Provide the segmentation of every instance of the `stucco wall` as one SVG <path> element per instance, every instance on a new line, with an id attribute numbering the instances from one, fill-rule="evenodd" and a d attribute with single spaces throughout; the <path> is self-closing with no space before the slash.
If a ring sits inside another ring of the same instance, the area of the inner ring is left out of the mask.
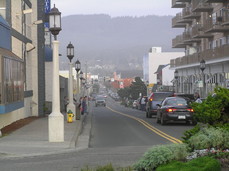
<path id="1" fill-rule="evenodd" d="M 152 83 L 155 84 L 157 83 L 156 76 L 156 74 L 154 74 L 157 70 L 159 65 L 164 65 L 169 64 L 171 59 L 175 59 L 175 58 L 184 56 L 185 54 L 182 52 L 165 52 L 157 53 L 153 52 L 152 54 L 151 52 L 147 55 L 149 55 L 149 83 L 152 84 Z"/>

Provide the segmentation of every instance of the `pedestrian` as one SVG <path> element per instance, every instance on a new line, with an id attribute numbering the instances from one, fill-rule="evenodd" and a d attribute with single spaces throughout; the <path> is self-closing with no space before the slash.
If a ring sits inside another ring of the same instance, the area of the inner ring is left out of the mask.
<path id="1" fill-rule="evenodd" d="M 145 111 L 143 110 L 145 110 L 146 102 L 146 97 L 144 97 L 146 96 L 142 97 L 140 101 L 141 105 L 141 110 Z"/>
<path id="2" fill-rule="evenodd" d="M 88 107 L 87 102 L 88 100 L 86 95 L 84 98 L 84 113 L 88 113 Z"/>
<path id="3" fill-rule="evenodd" d="M 198 92 L 195 92 L 194 96 L 195 100 L 195 102 L 200 103 L 202 103 L 202 101 Z"/>

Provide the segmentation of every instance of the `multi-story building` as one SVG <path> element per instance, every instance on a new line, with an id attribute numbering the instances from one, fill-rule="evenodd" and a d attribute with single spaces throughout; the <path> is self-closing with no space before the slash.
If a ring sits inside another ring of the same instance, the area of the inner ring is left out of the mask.
<path id="1" fill-rule="evenodd" d="M 177 91 L 185 93 L 190 93 L 199 92 L 203 98 L 213 91 L 216 86 L 220 86 L 229 88 L 229 13 L 229 0 L 172 0 L 172 8 L 182 8 L 182 11 L 175 16 L 172 20 L 172 28 L 184 28 L 183 34 L 177 36 L 173 39 L 172 44 L 173 48 L 185 48 L 185 56 L 170 60 L 170 64 L 172 68 L 177 70 L 178 74 L 176 81 Z M 205 66 L 200 70 L 200 61 L 205 62 Z"/>
<path id="2" fill-rule="evenodd" d="M 44 0 L 4 0 L 0 0 L 0 71 L 0 129 L 5 126 L 17 120 L 31 116 L 43 116 L 44 112 L 45 92 L 44 45 L 44 28 L 42 21 L 44 17 Z"/>
<path id="3" fill-rule="evenodd" d="M 144 62 L 143 70 L 144 76 L 143 74 L 144 81 L 148 81 L 149 84 L 157 84 L 157 76 L 155 73 L 160 65 L 165 65 L 169 64 L 171 59 L 174 59 L 180 56 L 181 56 L 185 54 L 182 52 L 162 52 L 162 48 L 160 47 L 153 47 L 149 50 L 147 58 L 146 56 L 143 58 Z M 171 70 L 171 74 L 173 74 L 173 72 L 175 71 Z"/>

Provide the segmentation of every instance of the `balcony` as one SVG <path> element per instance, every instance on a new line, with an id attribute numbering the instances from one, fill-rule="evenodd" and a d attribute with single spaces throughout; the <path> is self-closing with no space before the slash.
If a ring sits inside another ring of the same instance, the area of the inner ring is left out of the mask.
<path id="1" fill-rule="evenodd" d="M 199 42 L 202 40 L 198 38 L 193 38 L 191 33 L 193 32 L 189 31 L 191 30 L 187 31 L 183 33 L 183 37 L 184 43 L 189 44 L 196 43 L 194 42 Z"/>
<path id="2" fill-rule="evenodd" d="M 205 0 L 206 3 L 221 3 L 225 2 L 225 0 Z"/>
<path id="3" fill-rule="evenodd" d="M 197 24 L 193 26 L 192 29 L 192 34 L 191 32 L 192 38 L 211 38 L 214 36 L 210 33 L 205 33 L 203 30 L 203 25 L 201 24 Z"/>
<path id="4" fill-rule="evenodd" d="M 201 17 L 201 16 L 200 12 L 192 12 L 192 10 L 191 6 L 190 6 L 183 8 L 182 12 L 183 18 L 184 19 L 197 19 Z"/>
<path id="5" fill-rule="evenodd" d="M 193 64 L 199 64 L 202 59 L 204 59 L 206 61 L 215 60 L 220 58 L 224 58 L 229 56 L 229 46 L 228 44 L 226 45 L 222 45 L 224 46 L 217 47 L 213 49 L 208 49 L 202 52 L 198 53 L 193 53 L 195 54 L 185 56 L 170 60 L 170 64 L 171 68 L 182 66 Z"/>
<path id="6" fill-rule="evenodd" d="M 175 48 L 185 48 L 187 44 L 188 45 L 192 44 L 188 42 L 184 42 L 184 38 L 183 35 L 177 35 L 179 36 L 175 36 L 177 37 L 173 39 L 172 42 L 172 47 Z"/>
<path id="7" fill-rule="evenodd" d="M 182 22 L 182 17 L 181 13 L 177 13 L 179 14 L 176 14 L 176 16 L 172 18 L 172 27 L 175 28 L 182 28 L 186 27 L 186 23 L 182 23 L 181 20 Z"/>
<path id="8" fill-rule="evenodd" d="M 186 2 L 190 3 L 192 1 L 190 0 L 176 0 L 179 2 Z"/>
<path id="9" fill-rule="evenodd" d="M 217 17 L 215 22 L 214 20 L 214 23 L 212 18 L 208 18 L 207 20 L 203 20 L 205 21 L 204 24 L 204 28 L 203 28 L 205 32 L 209 33 L 220 32 L 228 32 L 229 30 L 229 25 L 223 24 L 223 17 Z"/>
<path id="10" fill-rule="evenodd" d="M 193 0 L 192 8 L 193 10 L 191 11 L 196 12 L 209 12 L 213 11 L 213 7 L 212 4 L 204 2 L 206 1 L 204 0 Z"/>
<path id="11" fill-rule="evenodd" d="M 229 25 L 229 10 L 223 10 L 223 15 L 222 13 L 223 17 L 222 15 L 223 18 L 222 25 Z"/>
<path id="12" fill-rule="evenodd" d="M 172 0 L 172 8 L 184 8 L 186 6 L 184 2 L 180 2 L 179 0 Z"/>

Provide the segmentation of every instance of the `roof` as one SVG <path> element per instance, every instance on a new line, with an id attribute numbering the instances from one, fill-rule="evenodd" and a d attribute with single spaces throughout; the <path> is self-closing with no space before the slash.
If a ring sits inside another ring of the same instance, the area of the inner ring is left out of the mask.
<path id="1" fill-rule="evenodd" d="M 163 68 L 164 68 L 169 65 L 171 64 L 167 64 L 165 65 L 159 65 L 157 71 L 153 74 L 157 74 L 161 72 Z"/>
<path id="2" fill-rule="evenodd" d="M 1 48 L 0 46 L 0 55 L 10 58 L 13 58 L 15 60 L 23 62 L 21 61 L 23 61 L 22 58 L 19 57 L 12 52 L 7 49 Z"/>

